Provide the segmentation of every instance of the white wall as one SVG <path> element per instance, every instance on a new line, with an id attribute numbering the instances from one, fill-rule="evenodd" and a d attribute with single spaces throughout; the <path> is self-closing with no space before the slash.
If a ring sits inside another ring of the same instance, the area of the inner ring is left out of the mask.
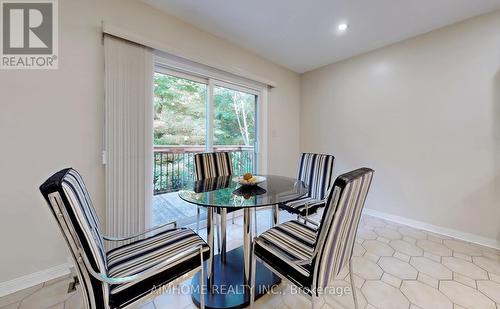
<path id="1" fill-rule="evenodd" d="M 374 180 L 367 204 L 368 208 L 452 229 L 500 240 L 500 11 L 454 25 L 378 50 L 309 72 L 301 76 L 301 150 L 333 153 L 337 160 L 337 174 L 362 166 L 375 168 Z"/>
<path id="2" fill-rule="evenodd" d="M 197 29 L 173 17 L 160 12 L 140 2 L 119 0 L 60 0 L 59 5 L 59 42 L 60 58 L 58 70 L 20 71 L 0 71 L 0 138 L 1 144 L 0 169 L 0 242 L 2 246 L 0 257 L 0 283 L 5 281 L 64 263 L 67 254 L 63 240 L 38 190 L 38 186 L 52 173 L 69 165 L 80 171 L 86 182 L 102 221 L 104 223 L 104 169 L 100 162 L 100 154 L 103 142 L 103 107 L 104 101 L 103 74 L 103 47 L 101 43 L 101 20 L 163 44 L 171 46 L 186 57 L 204 59 L 208 62 L 235 68 L 274 82 L 277 86 L 270 92 L 269 123 L 269 173 L 294 175 L 299 148 L 298 136 L 299 108 L 299 75 L 269 62 L 226 41 Z"/>

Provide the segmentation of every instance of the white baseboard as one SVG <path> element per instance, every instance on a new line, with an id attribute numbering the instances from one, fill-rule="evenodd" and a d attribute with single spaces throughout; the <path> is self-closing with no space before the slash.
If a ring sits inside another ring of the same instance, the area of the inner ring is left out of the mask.
<path id="1" fill-rule="evenodd" d="M 500 241 L 495 239 L 482 236 L 457 230 L 443 227 L 395 215 L 394 215 L 376 210 L 365 208 L 363 211 L 364 214 L 376 217 L 397 223 L 413 227 L 435 233 L 451 237 L 469 242 L 496 249 L 500 251 Z"/>
<path id="2" fill-rule="evenodd" d="M 17 278 L 4 282 L 0 282 L 0 297 L 31 287 L 48 281 L 60 277 L 70 274 L 71 263 L 66 263 L 56 266 L 30 274 Z"/>

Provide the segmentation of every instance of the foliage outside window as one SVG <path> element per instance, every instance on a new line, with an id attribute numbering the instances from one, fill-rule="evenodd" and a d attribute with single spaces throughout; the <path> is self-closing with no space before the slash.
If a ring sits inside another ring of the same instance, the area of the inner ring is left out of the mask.
<path id="1" fill-rule="evenodd" d="M 205 114 L 206 114 L 207 85 L 193 81 L 157 73 L 154 74 L 154 145 L 205 145 L 206 139 Z"/>
<path id="2" fill-rule="evenodd" d="M 183 146 L 188 148 L 174 153 L 170 152 L 155 151 L 154 158 L 154 194 L 177 190 L 193 179 L 194 175 L 194 166 L 193 153 L 203 151 L 207 142 L 206 115 L 208 95 L 208 86 L 204 83 L 159 73 L 154 74 L 154 146 Z M 213 90 L 213 123 L 214 127 L 213 138 L 214 147 L 224 147 L 245 146 L 230 151 L 234 174 L 243 174 L 254 170 L 255 121 L 256 95 L 251 94 L 223 87 L 217 86 Z"/>
<path id="3" fill-rule="evenodd" d="M 154 75 L 154 108 L 155 112 L 154 125 L 154 145 L 206 145 L 206 113 L 207 85 L 190 80 L 157 73 Z M 241 145 L 252 146 L 255 141 L 255 95 L 250 94 L 222 87 L 214 87 L 214 145 Z"/>

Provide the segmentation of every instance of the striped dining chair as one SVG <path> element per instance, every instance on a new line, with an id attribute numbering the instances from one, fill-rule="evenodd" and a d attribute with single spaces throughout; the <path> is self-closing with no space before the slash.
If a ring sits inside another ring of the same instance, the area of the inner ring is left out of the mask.
<path id="1" fill-rule="evenodd" d="M 305 196 L 299 199 L 285 203 L 280 204 L 279 208 L 283 209 L 291 213 L 299 215 L 307 220 L 307 216 L 316 212 L 318 208 L 325 206 L 325 201 L 329 190 L 333 183 L 334 157 L 333 155 L 309 153 L 302 153 L 300 157 L 297 179 L 302 180 L 305 184 L 309 186 L 309 193 Z M 277 217 L 275 217 L 275 224 L 277 224 Z"/>
<path id="2" fill-rule="evenodd" d="M 194 155 L 195 171 L 195 176 L 196 180 L 203 180 L 208 178 L 212 178 L 222 176 L 231 176 L 233 172 L 232 164 L 229 152 L 214 152 L 210 153 L 199 153 Z"/>
<path id="3" fill-rule="evenodd" d="M 177 228 L 168 224 L 151 229 L 139 234 L 121 238 L 110 238 L 102 235 L 99 221 L 81 176 L 75 170 L 68 168 L 57 172 L 40 186 L 40 190 L 47 202 L 60 228 L 70 250 L 80 284 L 85 308 L 120 308 L 135 307 L 159 295 L 169 285 L 181 282 L 197 272 L 201 271 L 200 282 L 203 291 L 203 263 L 209 256 L 209 247 L 196 233 L 186 228 Z M 105 250 L 105 240 L 121 244 L 109 251 Z M 204 306 L 203 293 L 200 306 Z"/>
<path id="4" fill-rule="evenodd" d="M 195 171 L 195 179 L 196 181 L 225 176 L 229 177 L 233 175 L 233 171 L 232 164 L 229 152 L 213 152 L 209 153 L 200 153 L 194 155 Z M 235 211 L 238 209 L 215 208 L 216 216 L 216 228 L 219 253 L 223 250 L 225 251 L 226 239 L 226 217 L 228 212 L 230 213 Z M 200 212 L 200 208 L 198 205 L 197 214 L 197 231 L 199 231 Z M 234 212 L 233 214 L 233 223 L 234 221 Z"/>
<path id="5" fill-rule="evenodd" d="M 368 168 L 361 168 L 339 176 L 335 181 L 328 195 L 325 209 L 319 227 L 312 227 L 298 220 L 289 221 L 276 226 L 270 229 L 254 239 L 251 272 L 251 305 L 253 305 L 255 292 L 255 265 L 257 259 L 277 275 L 297 286 L 304 295 L 310 297 L 314 308 L 317 299 L 328 285 L 331 279 L 338 275 L 343 268 L 347 266 L 350 274 L 351 288 L 356 309 L 357 307 L 356 293 L 353 280 L 351 259 L 357 230 L 363 208 L 371 183 L 374 171 Z"/>

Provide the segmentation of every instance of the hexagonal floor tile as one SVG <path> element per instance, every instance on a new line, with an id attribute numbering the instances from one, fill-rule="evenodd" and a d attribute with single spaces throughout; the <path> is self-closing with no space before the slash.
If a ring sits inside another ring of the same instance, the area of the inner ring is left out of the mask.
<path id="1" fill-rule="evenodd" d="M 170 291 L 162 294 L 154 299 L 154 303 L 155 307 L 162 308 L 172 308 L 176 307 L 181 308 L 187 307 L 188 305 L 192 304 L 191 296 L 187 293 L 181 293 L 183 290 L 182 286 L 180 286 L 179 290 L 176 291 L 171 293 Z M 186 291 L 190 291 L 187 288 Z"/>
<path id="2" fill-rule="evenodd" d="M 384 273 L 382 276 L 381 280 L 397 288 L 400 288 L 402 281 L 402 280 L 394 276 L 387 273 Z"/>
<path id="3" fill-rule="evenodd" d="M 457 252 L 472 256 L 481 256 L 482 254 L 482 250 L 478 247 L 469 243 L 462 241 L 453 239 L 443 240 L 443 244 L 449 248 Z"/>
<path id="4" fill-rule="evenodd" d="M 400 279 L 406 280 L 413 279 L 417 279 L 417 270 L 411 266 L 411 265 L 393 257 L 382 257 L 378 263 L 380 267 L 384 270 L 384 272 L 388 273 Z"/>
<path id="5" fill-rule="evenodd" d="M 20 291 L 1 297 L 0 298 L 0 308 L 2 308 L 8 305 L 19 302 L 28 296 L 39 290 L 43 287 L 43 284 L 39 284 L 32 287 L 24 289 Z"/>
<path id="6" fill-rule="evenodd" d="M 472 262 L 472 256 L 465 254 L 455 251 L 453 252 L 453 256 L 467 261 Z"/>
<path id="7" fill-rule="evenodd" d="M 405 226 L 398 229 L 399 232 L 404 235 L 409 236 L 413 238 L 420 239 L 426 239 L 427 237 L 427 235 L 423 232 L 419 230 L 409 227 Z"/>
<path id="8" fill-rule="evenodd" d="M 354 308 L 354 302 L 353 297 L 351 293 L 330 293 L 323 296 L 326 303 L 332 308 Z M 356 289 L 356 296 L 359 308 L 364 308 L 367 304 L 366 300 L 360 289 Z M 335 287 L 350 287 L 350 284 L 344 281 L 337 282 L 337 281 L 330 286 Z M 294 306 L 290 306 L 290 308 L 295 308 Z"/>
<path id="9" fill-rule="evenodd" d="M 380 309 L 394 309 L 409 308 L 409 302 L 400 290 L 388 284 L 381 281 L 367 281 L 362 288 L 362 291 L 366 298 L 369 303 Z"/>
<path id="10" fill-rule="evenodd" d="M 140 306 L 138 309 L 156 309 L 156 308 L 153 302 L 152 301 L 145 304 Z M 183 309 L 190 309 L 190 307 L 188 306 Z M 65 308 L 74 308 L 72 307 L 67 307 L 65 303 Z M 192 303 L 191 305 L 193 305 Z"/>
<path id="11" fill-rule="evenodd" d="M 379 236 L 372 230 L 360 227 L 357 232 L 357 237 L 367 240 L 371 239 L 372 240 L 376 239 Z"/>
<path id="12" fill-rule="evenodd" d="M 484 257 L 473 257 L 473 263 L 477 265 L 491 273 L 493 273 L 497 275 L 500 275 L 500 261 L 494 260 Z"/>
<path id="13" fill-rule="evenodd" d="M 400 252 L 396 251 L 393 256 L 405 262 L 409 262 L 410 260 L 410 256 L 407 255 Z"/>
<path id="14" fill-rule="evenodd" d="M 378 218 L 372 217 L 367 217 L 365 221 L 365 224 L 375 227 L 385 227 L 386 224 L 384 220 Z"/>
<path id="15" fill-rule="evenodd" d="M 473 288 L 475 289 L 477 288 L 476 281 L 477 280 L 475 280 L 463 275 L 456 272 L 454 272 L 453 275 L 453 280 Z"/>
<path id="16" fill-rule="evenodd" d="M 70 279 L 66 280 L 62 280 L 56 283 L 47 286 L 40 289 L 26 298 L 22 301 L 20 307 L 21 309 L 28 308 L 47 308 L 54 305 L 62 303 L 75 293 L 68 294 L 67 292 Z"/>
<path id="17" fill-rule="evenodd" d="M 11 304 L 6 306 L 2 306 L 1 309 L 18 309 L 20 305 L 20 302 L 14 302 L 16 303 L 11 303 Z"/>
<path id="18" fill-rule="evenodd" d="M 500 254 L 492 251 L 490 251 L 487 249 L 485 250 L 483 250 L 483 255 L 487 258 L 496 261 L 500 262 Z"/>
<path id="19" fill-rule="evenodd" d="M 469 309 L 495 309 L 496 307 L 495 303 L 490 299 L 477 290 L 474 289 L 457 282 L 453 281 L 442 281 L 440 283 L 439 290 L 454 302 L 454 303 Z"/>
<path id="20" fill-rule="evenodd" d="M 300 293 L 297 293 L 297 291 L 294 287 L 288 286 L 283 290 L 282 299 L 283 303 L 288 307 L 293 307 L 299 309 L 304 309 L 311 308 L 311 303 L 310 299 L 309 299 Z M 321 304 L 317 307 L 320 307 L 324 301 L 325 300 L 322 299 L 318 300 L 318 304 Z M 158 308 L 172 308 L 170 307 L 161 307 L 155 306 Z M 256 302 L 256 306 L 258 306 L 257 304 Z M 178 307 L 181 308 L 183 307 Z"/>
<path id="21" fill-rule="evenodd" d="M 452 272 L 448 268 L 437 262 L 429 259 L 425 257 L 412 257 L 410 260 L 410 264 L 414 266 L 418 271 L 423 273 L 436 279 L 443 280 L 452 280 Z"/>
<path id="22" fill-rule="evenodd" d="M 66 300 L 64 304 L 65 308 L 78 309 L 82 309 L 84 308 L 82 295 L 80 291 L 77 291 L 76 293 L 67 300 Z"/>
<path id="23" fill-rule="evenodd" d="M 374 229 L 374 232 L 380 236 L 385 238 L 388 239 L 400 239 L 403 237 L 400 233 L 395 230 L 389 228 L 383 227 L 378 227 Z"/>
<path id="24" fill-rule="evenodd" d="M 390 241 L 390 239 L 380 236 L 375 240 L 377 240 L 384 243 L 389 243 Z"/>
<path id="25" fill-rule="evenodd" d="M 360 244 L 356 243 L 355 242 L 353 249 L 353 256 L 362 256 L 366 251 Z"/>
<path id="26" fill-rule="evenodd" d="M 477 287 L 479 291 L 480 291 L 487 296 L 497 303 L 500 303 L 500 283 L 497 283 L 493 281 L 477 281 Z"/>
<path id="27" fill-rule="evenodd" d="M 489 279 L 486 271 L 470 262 L 454 257 L 442 257 L 442 264 L 449 268 L 451 270 L 458 273 L 468 277 L 472 279 Z"/>
<path id="28" fill-rule="evenodd" d="M 401 227 L 404 227 L 404 225 L 401 225 L 401 224 L 389 221 L 384 222 L 386 223 L 386 227 L 392 229 L 396 230 Z"/>
<path id="29" fill-rule="evenodd" d="M 442 244 L 438 243 L 428 240 L 423 239 L 419 239 L 417 242 L 417 246 L 424 250 L 436 255 L 441 256 L 450 256 L 452 255 L 452 251 L 448 248 Z"/>
<path id="30" fill-rule="evenodd" d="M 439 238 L 440 237 L 436 237 L 433 235 L 429 235 L 428 233 L 427 238 L 428 240 L 439 243 L 443 243 L 443 239 Z"/>
<path id="31" fill-rule="evenodd" d="M 377 264 L 370 260 L 363 257 L 352 257 L 353 273 L 357 275 L 364 279 L 380 279 L 383 273 L 382 269 Z"/>
<path id="32" fill-rule="evenodd" d="M 392 256 L 395 250 L 388 245 L 379 241 L 375 240 L 366 240 L 362 245 L 366 250 L 373 254 L 380 256 Z"/>
<path id="33" fill-rule="evenodd" d="M 429 252 L 424 252 L 423 256 L 435 261 L 441 263 L 441 259 L 442 257 L 438 255 L 433 254 Z"/>
<path id="34" fill-rule="evenodd" d="M 403 281 L 401 288 L 402 293 L 414 304 L 424 309 L 433 309 L 437 308 L 442 309 L 453 309 L 453 303 L 443 294 L 438 290 L 420 282 L 416 281 Z"/>
<path id="35" fill-rule="evenodd" d="M 411 244 L 415 244 L 417 240 L 417 239 L 414 238 L 409 236 L 403 236 L 402 240 L 403 240 Z"/>
<path id="36" fill-rule="evenodd" d="M 423 250 L 419 248 L 415 245 L 405 241 L 401 240 L 393 240 L 388 244 L 397 251 L 409 256 L 420 256 L 423 254 Z"/>
<path id="37" fill-rule="evenodd" d="M 489 274 L 490 280 L 491 280 L 495 282 L 500 283 L 500 275 L 496 275 L 496 274 L 490 272 Z"/>
<path id="38" fill-rule="evenodd" d="M 419 272 L 418 275 L 417 280 L 432 287 L 436 289 L 438 289 L 439 284 L 439 280 L 432 277 L 428 275 L 421 272 Z"/>

